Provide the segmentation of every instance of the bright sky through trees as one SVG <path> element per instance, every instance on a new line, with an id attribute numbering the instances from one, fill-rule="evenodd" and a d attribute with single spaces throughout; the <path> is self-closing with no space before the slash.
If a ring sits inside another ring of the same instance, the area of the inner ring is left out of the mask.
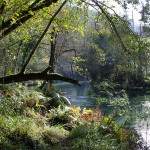
<path id="1" fill-rule="evenodd" d="M 134 26 L 134 28 L 133 28 L 135 32 L 138 32 L 140 29 L 140 24 L 141 14 L 139 13 L 141 5 L 140 7 L 139 5 L 136 9 L 130 4 L 129 3 L 127 10 L 124 10 L 124 9 L 120 7 L 121 6 L 116 3 L 116 2 L 112 2 L 112 6 L 113 4 L 115 8 L 113 9 L 115 10 L 117 14 L 122 16 L 126 14 L 128 15 L 128 18 L 131 22 L 132 26 Z"/>

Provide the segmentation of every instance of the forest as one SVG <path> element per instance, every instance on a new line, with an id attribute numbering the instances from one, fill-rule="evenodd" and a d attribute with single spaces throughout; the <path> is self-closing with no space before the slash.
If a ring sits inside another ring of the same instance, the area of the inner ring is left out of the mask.
<path id="1" fill-rule="evenodd" d="M 44 0 L 0 0 L 0 149 L 3 150 L 100 150 L 148 150 L 150 147 L 150 85 L 150 0 Z"/>

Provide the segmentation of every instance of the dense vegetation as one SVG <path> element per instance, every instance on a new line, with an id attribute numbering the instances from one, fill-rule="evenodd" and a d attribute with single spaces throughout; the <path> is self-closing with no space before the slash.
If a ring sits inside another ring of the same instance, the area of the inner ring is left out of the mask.
<path id="1" fill-rule="evenodd" d="M 0 84 L 0 149 L 11 149 L 9 150 L 19 149 L 23 150 L 28 149 L 72 149 L 110 150 L 123 149 L 121 150 L 132 149 L 142 149 L 143 143 L 136 131 L 128 128 L 127 121 L 122 125 L 116 122 L 117 116 L 122 117 L 129 112 L 129 103 L 128 98 L 124 90 L 140 90 L 148 91 L 150 86 L 150 67 L 149 63 L 150 43 L 149 35 L 150 5 L 149 1 L 145 0 L 145 3 L 135 0 L 127 1 L 114 0 L 124 12 L 122 16 L 116 13 L 112 3 L 106 1 L 94 0 L 90 1 L 86 0 L 14 0 L 0 0 L 0 7 Z M 71 106 L 70 101 L 58 90 L 53 87 L 54 80 L 59 80 L 71 83 L 77 86 L 81 86 L 79 81 L 87 81 L 91 83 L 91 89 L 90 93 L 99 97 L 98 101 L 100 108 L 82 109 L 77 106 Z M 141 21 L 140 31 L 134 32 L 134 18 L 129 19 L 127 11 L 130 4 L 134 7 L 140 7 Z M 101 110 L 102 104 L 104 101 L 112 105 L 116 110 L 109 116 L 104 116 Z M 34 85 L 37 87 L 30 90 L 29 85 Z"/>
<path id="2" fill-rule="evenodd" d="M 63 104 L 59 105 L 57 108 L 53 107 L 49 108 L 49 104 L 52 98 L 57 98 L 55 97 L 47 97 L 43 96 L 41 92 L 37 92 L 36 90 L 29 90 L 24 86 L 20 85 L 16 85 L 12 87 L 14 88 L 5 87 L 5 92 L 1 93 L 1 97 L 2 101 L 0 103 L 1 112 L 0 117 L 0 149 L 3 150 L 10 149 L 8 150 L 21 149 L 23 150 L 28 149 L 46 149 L 44 150 L 53 149 L 77 149 L 82 150 L 86 149 L 97 150 L 109 150 L 123 149 L 121 150 L 129 149 L 138 148 L 142 147 L 142 141 L 138 143 L 139 137 L 136 132 L 129 129 L 123 127 L 114 121 L 114 116 L 103 116 L 99 108 L 91 109 L 81 109 L 77 106 L 69 107 Z M 55 99 L 55 102 L 59 99 Z"/>

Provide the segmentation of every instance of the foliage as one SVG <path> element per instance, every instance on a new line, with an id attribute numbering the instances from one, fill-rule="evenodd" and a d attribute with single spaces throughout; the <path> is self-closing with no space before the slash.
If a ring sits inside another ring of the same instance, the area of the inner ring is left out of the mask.
<path id="1" fill-rule="evenodd" d="M 95 150 L 110 150 L 115 149 L 113 150 L 119 149 L 123 150 L 127 149 L 131 149 L 136 148 L 129 145 L 132 143 L 132 146 L 138 136 L 134 133 L 130 131 L 124 130 L 126 129 L 119 128 L 117 124 L 110 123 L 109 126 L 105 126 L 104 124 L 99 126 L 93 126 L 95 125 L 89 126 L 80 126 L 75 129 L 71 134 L 68 143 L 69 141 L 69 148 L 75 150 L 75 149 L 84 150 L 88 149 Z M 135 135 L 136 135 L 134 140 L 132 137 L 132 142 L 130 143 L 128 140 L 129 138 L 134 136 Z M 104 123 L 107 123 L 105 118 Z M 138 147 L 137 144 L 136 146 Z"/>
<path id="2" fill-rule="evenodd" d="M 44 113 L 42 109 L 38 109 L 35 107 L 26 107 L 28 106 L 21 107 L 23 104 L 23 100 L 32 96 L 37 100 L 40 98 L 44 98 L 40 92 L 33 91 L 29 91 L 23 86 L 19 85 L 15 85 L 16 88 L 9 88 L 5 87 L 5 91 L 7 89 L 7 95 L 2 95 L 1 99 L 5 99 L 5 103 L 0 104 L 1 108 L 0 115 L 0 149 L 8 149 L 12 150 L 18 148 L 22 150 L 25 149 L 59 149 L 63 149 L 67 148 L 72 149 L 114 149 L 119 148 L 126 149 L 129 145 L 129 140 L 128 140 L 131 135 L 135 135 L 135 139 L 132 137 L 132 146 L 136 139 L 137 135 L 121 127 L 114 121 L 109 117 L 104 117 L 98 107 L 94 109 L 82 109 L 76 106 L 70 107 L 67 106 L 63 107 L 61 105 L 57 108 L 53 108 L 48 111 Z M 15 106 L 13 101 L 15 96 L 16 100 Z M 8 91 L 10 97 L 8 97 Z M 19 109 L 21 111 L 16 111 Z"/>
<path id="3" fill-rule="evenodd" d="M 84 1 L 34 0 L 30 1 L 22 0 L 2 0 L 0 6 L 0 37 L 1 41 L 0 56 L 0 69 L 1 81 L 5 82 L 4 78 L 8 75 L 16 74 L 23 75 L 26 70 L 26 73 L 41 71 L 49 65 L 47 72 L 53 73 L 55 69 L 68 76 L 74 76 L 73 69 L 79 72 L 81 76 L 86 76 L 91 80 L 93 91 L 100 96 L 99 103 L 103 106 L 104 95 L 110 98 L 105 102 L 115 109 L 112 116 L 103 116 L 101 111 L 98 108 L 94 109 L 81 109 L 75 106 L 71 107 L 64 106 L 63 104 L 57 103 L 58 108 L 54 108 L 50 103 L 52 99 L 56 102 L 60 100 L 58 95 L 53 97 L 48 97 L 53 90 L 48 87 L 45 91 L 47 98 L 41 93 L 33 90 L 29 90 L 20 84 L 13 84 L 7 87 L 1 86 L 0 97 L 0 149 L 78 149 L 132 149 L 131 146 L 135 144 L 138 139 L 137 134 L 118 125 L 114 120 L 119 116 L 123 116 L 127 109 L 128 105 L 128 98 L 118 89 L 119 96 L 115 97 L 117 87 L 124 89 L 137 86 L 144 86 L 145 83 L 149 83 L 149 40 L 139 36 L 130 29 L 131 25 L 128 20 L 115 14 L 110 13 L 111 7 L 104 1 Z M 143 33 L 148 30 L 149 10 L 149 3 L 147 0 L 141 11 L 142 16 L 141 21 L 144 21 Z M 123 1 L 115 0 L 126 9 L 127 9 L 127 3 Z M 69 2 L 61 9 L 61 13 L 57 14 L 59 7 L 62 3 L 65 4 L 65 2 Z M 130 1 L 128 3 L 138 4 L 138 0 Z M 67 52 L 73 52 L 63 57 L 61 56 Z M 89 8 L 89 6 L 94 6 L 95 10 Z M 71 65 L 71 73 L 67 70 Z M 50 27 L 48 25 L 45 31 L 45 27 L 49 22 Z M 65 64 L 66 70 L 61 67 Z M 20 72 L 25 65 L 25 70 Z M 149 35 L 148 32 L 145 37 Z"/>
<path id="4" fill-rule="evenodd" d="M 88 1 L 80 2 L 82 1 L 70 1 L 65 5 L 52 23 L 32 58 L 25 72 L 40 71 L 50 62 L 50 53 L 52 53 L 52 44 L 56 43 L 55 47 L 56 51 L 54 53 L 54 63 L 57 70 L 65 74 L 69 74 L 73 76 L 73 69 L 81 75 L 85 77 L 87 76 L 92 80 L 100 82 L 106 79 L 122 84 L 124 87 L 133 86 L 141 86 L 141 80 L 145 75 L 148 75 L 148 71 L 149 65 L 148 66 L 149 52 L 148 43 L 142 38 L 135 34 L 127 27 L 132 25 L 129 20 L 125 20 L 125 18 L 109 12 L 113 8 L 109 7 L 109 3 L 94 1 L 95 4 L 99 4 L 104 7 L 104 12 L 97 9 L 93 11 L 89 9 L 90 2 Z M 56 3 L 47 2 L 48 7 L 45 5 L 40 7 L 46 1 L 37 1 L 27 2 L 23 0 L 14 2 L 13 0 L 11 2 L 7 1 L 2 1 L 2 10 L 1 27 L 4 26 L 4 32 L 10 26 L 5 26 L 6 22 L 12 20 L 10 28 L 14 25 L 18 26 L 15 31 L 13 31 L 1 41 L 2 45 L 1 66 L 4 70 L 0 72 L 2 76 L 18 73 L 27 60 L 28 56 L 37 42 L 48 21 L 52 18 L 62 1 L 53 1 Z M 67 53 L 66 49 L 69 50 L 75 49 L 76 53 L 81 53 L 81 58 L 79 58 L 79 54 L 72 59 L 71 60 L 72 54 L 63 58 L 62 54 Z M 18 24 L 18 19 L 26 16 L 21 12 L 25 11 L 31 18 L 25 22 Z M 112 22 L 117 30 L 117 32 L 125 48 L 122 48 L 117 35 L 112 32 L 113 29 Z M 144 9 L 147 15 L 149 3 L 146 1 Z M 62 61 L 65 62 L 65 69 L 62 69 Z M 124 2 L 118 1 L 120 5 L 124 5 Z M 53 32 L 57 36 L 55 37 L 51 36 Z M 139 3 L 133 2 L 134 6 Z M 33 10 L 38 7 L 40 9 Z M 71 69 L 71 73 L 67 72 Z M 131 3 L 129 0 L 127 3 Z"/>
<path id="5" fill-rule="evenodd" d="M 27 87 L 22 85 L 23 84 L 14 84 L 16 85 L 8 86 L 2 86 L 3 90 L 1 92 L 1 97 L 0 106 L 1 110 L 4 115 L 14 115 L 22 112 L 27 106 L 30 107 L 30 104 L 32 108 L 34 105 L 34 103 L 38 103 L 39 100 L 42 95 L 41 93 L 34 90 L 28 90 L 28 88 Z M 15 86 L 17 88 L 12 88 Z"/>
<path id="6" fill-rule="evenodd" d="M 121 50 L 117 45 L 117 42 L 115 37 L 111 43 L 110 40 L 112 35 L 100 35 L 96 37 L 94 42 L 99 45 L 102 49 L 105 56 L 103 63 L 101 62 L 96 61 L 97 60 L 95 56 L 94 55 L 90 55 L 90 59 L 86 59 L 88 73 L 95 84 L 98 82 L 103 82 L 104 80 L 108 80 L 113 82 L 117 84 L 121 84 L 122 87 L 125 88 L 137 86 L 142 86 L 141 84 L 143 81 L 143 77 L 148 74 L 147 69 L 148 71 L 148 61 L 149 57 L 148 52 L 149 54 L 149 49 L 148 42 L 145 41 L 147 40 L 142 39 L 138 41 L 133 36 L 126 33 L 126 28 L 125 30 L 125 34 L 122 30 L 123 30 L 121 26 L 120 25 L 121 28 L 122 39 L 126 45 L 126 46 L 131 53 L 132 54 L 128 55 Z M 96 62 L 97 65 L 94 65 L 94 62 Z M 107 43 L 104 45 L 103 47 L 103 43 Z M 116 43 L 116 45 L 113 44 Z M 101 54 L 96 54 L 99 55 Z M 93 64 L 91 65 L 88 64 Z M 89 68 L 91 67 L 92 69 Z"/>

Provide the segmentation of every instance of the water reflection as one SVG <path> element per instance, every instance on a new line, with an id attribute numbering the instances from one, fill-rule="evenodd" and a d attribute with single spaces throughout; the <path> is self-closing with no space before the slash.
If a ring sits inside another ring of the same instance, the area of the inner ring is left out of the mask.
<path id="1" fill-rule="evenodd" d="M 88 92 L 90 87 L 90 84 L 87 82 L 84 83 L 83 82 L 81 86 L 77 86 L 70 84 L 64 85 L 62 84 L 56 85 L 67 98 L 71 101 L 72 105 L 76 105 L 81 107 L 81 108 L 85 107 L 87 108 L 91 108 L 95 106 L 96 106 L 96 97 L 94 97 L 88 96 Z"/>
<path id="2" fill-rule="evenodd" d="M 131 107 L 130 117 L 132 117 L 133 118 L 131 124 L 131 126 L 135 128 L 137 131 L 142 137 L 147 145 L 148 146 L 150 146 L 150 95 L 136 96 L 136 95 L 129 98 Z M 59 84 L 59 87 L 66 97 L 68 97 L 73 105 L 78 105 L 76 106 L 91 108 L 96 106 L 96 97 L 92 97 L 88 96 L 88 91 L 90 86 L 89 84 L 85 84 L 80 87 L 75 86 L 71 84 L 67 84 L 66 86 L 62 85 L 60 86 Z M 104 104 L 101 106 L 101 110 L 107 114 L 107 115 L 113 112 L 113 111 L 112 107 Z"/>
<path id="3" fill-rule="evenodd" d="M 142 96 L 134 97 L 133 99 L 134 103 L 132 105 L 134 109 L 134 113 L 133 111 L 132 115 L 134 118 L 133 126 L 142 137 L 144 140 L 146 145 L 150 147 L 150 96 L 148 95 L 144 95 L 146 96 Z M 137 101 L 134 101 L 135 100 Z"/>

